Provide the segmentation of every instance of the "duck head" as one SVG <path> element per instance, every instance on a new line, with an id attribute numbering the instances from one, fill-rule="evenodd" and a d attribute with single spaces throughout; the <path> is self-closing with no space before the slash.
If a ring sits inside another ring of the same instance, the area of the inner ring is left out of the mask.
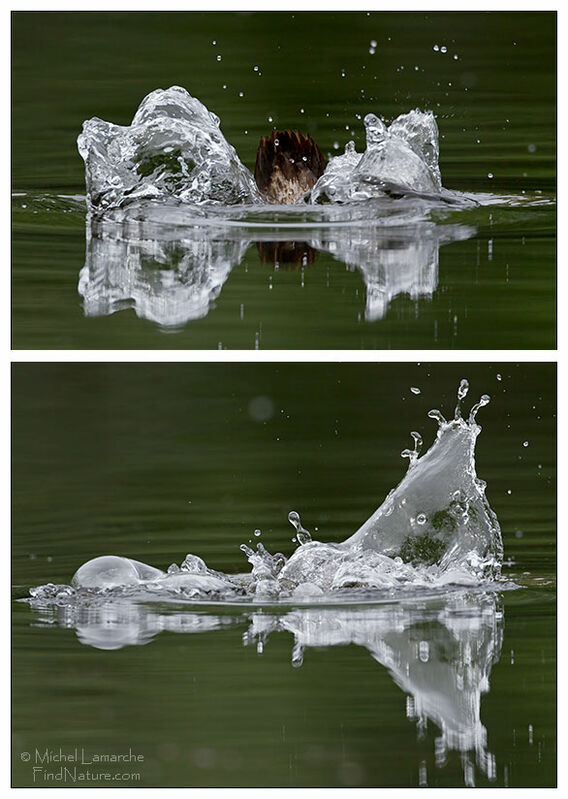
<path id="1" fill-rule="evenodd" d="M 293 204 L 309 191 L 324 172 L 327 165 L 327 161 L 310 135 L 305 135 L 298 131 L 286 130 L 284 131 L 273 131 L 270 136 L 261 137 L 257 151 L 254 175 L 256 185 L 269 201 L 282 204 Z"/>

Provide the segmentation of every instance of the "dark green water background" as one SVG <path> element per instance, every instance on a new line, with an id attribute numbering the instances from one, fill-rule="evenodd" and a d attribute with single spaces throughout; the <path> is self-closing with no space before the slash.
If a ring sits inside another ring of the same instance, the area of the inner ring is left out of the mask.
<path id="1" fill-rule="evenodd" d="M 85 257 L 83 212 L 64 213 L 40 200 L 47 195 L 84 193 L 83 164 L 75 148 L 82 121 L 93 116 L 128 125 L 141 99 L 154 88 L 182 85 L 219 115 L 223 132 L 249 168 L 253 167 L 258 139 L 275 125 L 309 130 L 325 152 L 339 153 L 350 138 L 364 148 L 362 117 L 371 110 L 389 119 L 414 107 L 433 109 L 439 119 L 442 180 L 449 189 L 553 197 L 555 191 L 556 23 L 555 13 L 139 13 L 14 13 L 13 17 L 13 190 L 18 193 L 13 208 L 13 344 L 15 348 L 169 348 L 252 348 L 257 337 L 261 348 L 553 348 L 555 344 L 555 215 L 553 206 L 516 210 L 508 206 L 459 214 L 459 222 L 476 227 L 474 238 L 444 246 L 440 252 L 439 284 L 432 298 L 396 297 L 383 320 L 364 322 L 364 288 L 360 275 L 324 252 L 302 275 L 260 263 L 254 244 L 233 270 L 208 316 L 169 336 L 128 309 L 111 316 L 85 320 L 77 290 L 77 278 Z M 369 52 L 371 40 L 377 42 L 375 54 Z"/>
<path id="2" fill-rule="evenodd" d="M 425 415 L 434 406 L 451 416 L 459 379 L 469 377 L 471 403 L 487 391 L 493 402 L 479 413 L 477 469 L 502 526 L 507 572 L 525 587 L 504 594 L 504 640 L 500 658 L 490 673 L 490 691 L 481 698 L 481 716 L 496 763 L 497 781 L 478 776 L 477 785 L 548 786 L 555 784 L 556 512 L 556 378 L 553 364 L 370 364 L 201 365 L 197 364 L 17 364 L 13 366 L 13 584 L 16 597 L 25 596 L 29 585 L 67 583 L 81 562 L 104 553 L 128 555 L 164 569 L 190 552 L 202 556 L 211 567 L 232 572 L 249 568 L 239 548 L 260 527 L 266 548 L 291 554 L 293 531 L 285 517 L 292 508 L 300 512 L 304 525 L 323 541 L 339 541 L 354 532 L 402 477 L 406 463 L 398 456 L 416 429 L 430 445 L 437 425 Z M 160 633 L 150 644 L 103 652 L 80 643 L 74 631 L 46 624 L 25 603 L 13 602 L 14 784 L 31 785 L 30 764 L 21 762 L 21 751 L 81 747 L 109 751 L 137 750 L 145 754 L 141 785 L 417 786 L 420 763 L 428 762 L 428 785 L 463 785 L 462 767 L 455 751 L 441 769 L 433 765 L 435 723 L 419 741 L 415 723 L 405 717 L 405 694 L 366 650 L 356 646 L 308 649 L 301 669 L 290 666 L 292 638 L 287 632 L 272 634 L 262 656 L 241 643 L 247 620 L 226 629 L 191 635 Z M 271 415 L 262 422 L 253 418 L 259 406 Z"/>

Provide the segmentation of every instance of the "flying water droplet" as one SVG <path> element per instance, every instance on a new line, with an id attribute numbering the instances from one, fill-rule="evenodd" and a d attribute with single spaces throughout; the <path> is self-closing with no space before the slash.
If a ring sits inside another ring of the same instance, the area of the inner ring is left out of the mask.
<path id="1" fill-rule="evenodd" d="M 462 379 L 458 388 L 457 396 L 459 400 L 463 400 L 467 394 L 469 390 L 469 383 L 467 379 Z"/>
<path id="2" fill-rule="evenodd" d="M 428 413 L 428 417 L 437 420 L 439 425 L 447 424 L 447 421 L 439 409 L 431 409 Z"/>
<path id="3" fill-rule="evenodd" d="M 385 124 L 374 114 L 370 113 L 365 116 L 364 121 L 366 132 L 367 147 L 372 147 L 373 145 L 377 145 L 384 140 L 387 134 L 387 130 Z"/>
<path id="4" fill-rule="evenodd" d="M 299 514 L 295 511 L 291 511 L 288 515 L 288 519 L 296 531 L 296 539 L 300 545 L 304 545 L 312 541 L 311 534 L 307 530 L 303 528 Z"/>
<path id="5" fill-rule="evenodd" d="M 473 423 L 477 414 L 478 410 L 486 405 L 490 402 L 490 395 L 484 394 L 476 404 L 471 409 L 468 421 L 471 423 Z"/>
<path id="6" fill-rule="evenodd" d="M 423 441 L 422 436 L 417 431 L 412 431 L 411 435 L 414 441 L 414 450 L 406 449 L 401 452 L 401 457 L 408 458 L 409 460 L 409 469 L 415 464 L 419 456 L 422 447 Z"/>
<path id="7" fill-rule="evenodd" d="M 469 383 L 467 379 L 462 379 L 458 388 L 457 395 L 458 401 L 455 409 L 455 413 L 454 418 L 457 419 L 462 418 L 461 409 L 461 405 L 464 398 L 466 397 L 469 390 Z"/>

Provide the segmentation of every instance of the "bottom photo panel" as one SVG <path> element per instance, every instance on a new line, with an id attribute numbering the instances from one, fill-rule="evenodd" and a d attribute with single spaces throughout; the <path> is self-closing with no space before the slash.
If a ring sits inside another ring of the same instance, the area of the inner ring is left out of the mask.
<path id="1" fill-rule="evenodd" d="M 175 363 L 19 363 L 12 366 L 12 781 L 13 787 L 551 787 L 556 785 L 556 363 Z"/>

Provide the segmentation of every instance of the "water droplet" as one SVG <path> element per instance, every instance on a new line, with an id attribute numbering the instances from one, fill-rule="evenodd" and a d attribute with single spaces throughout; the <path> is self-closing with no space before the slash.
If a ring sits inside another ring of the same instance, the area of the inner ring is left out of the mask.
<path id="1" fill-rule="evenodd" d="M 467 379 L 462 379 L 459 386 L 457 396 L 460 401 L 464 399 L 467 395 L 469 388 L 469 383 Z"/>
<path id="2" fill-rule="evenodd" d="M 198 556 L 188 553 L 185 558 L 180 567 L 182 571 L 193 573 L 203 573 L 207 572 L 207 567 L 204 561 Z"/>
<path id="3" fill-rule="evenodd" d="M 303 662 L 303 646 L 299 643 L 295 643 L 292 652 L 292 667 L 298 668 L 302 666 Z"/>
<path id="4" fill-rule="evenodd" d="M 261 530 L 259 529 L 255 529 L 254 534 L 257 537 L 261 536 Z"/>
<path id="5" fill-rule="evenodd" d="M 295 511 L 291 511 L 288 515 L 288 519 L 291 524 L 296 530 L 296 538 L 299 544 L 302 545 L 309 543 L 312 539 L 310 533 L 303 528 L 299 514 Z"/>
<path id="6" fill-rule="evenodd" d="M 432 409 L 427 413 L 428 417 L 437 420 L 440 425 L 448 423 L 440 410 L 436 409 Z"/>
<path id="7" fill-rule="evenodd" d="M 412 386 L 411 387 L 410 389 L 413 394 L 418 395 L 422 392 L 421 391 L 420 388 Z"/>
<path id="8" fill-rule="evenodd" d="M 493 179 L 494 176 L 493 173 L 489 172 L 487 176 L 489 179 Z"/>
<path id="9" fill-rule="evenodd" d="M 419 525 L 423 525 L 426 523 L 427 519 L 426 515 L 424 513 L 420 513 L 416 518 L 416 520 Z"/>
<path id="10" fill-rule="evenodd" d="M 221 55 L 217 55 L 216 59 L 219 63 L 222 59 L 222 56 Z"/>
<path id="11" fill-rule="evenodd" d="M 529 441 L 524 441 L 523 443 L 523 447 L 528 447 L 529 445 Z"/>
<path id="12" fill-rule="evenodd" d="M 386 126 L 375 114 L 370 113 L 365 116 L 364 121 L 366 132 L 366 139 L 368 147 L 375 145 L 383 141 L 387 133 Z"/>
<path id="13" fill-rule="evenodd" d="M 486 405 L 490 402 L 490 396 L 486 394 L 483 394 L 480 399 L 472 408 L 470 412 L 469 419 L 468 421 L 471 423 L 475 420 L 478 410 Z"/>

